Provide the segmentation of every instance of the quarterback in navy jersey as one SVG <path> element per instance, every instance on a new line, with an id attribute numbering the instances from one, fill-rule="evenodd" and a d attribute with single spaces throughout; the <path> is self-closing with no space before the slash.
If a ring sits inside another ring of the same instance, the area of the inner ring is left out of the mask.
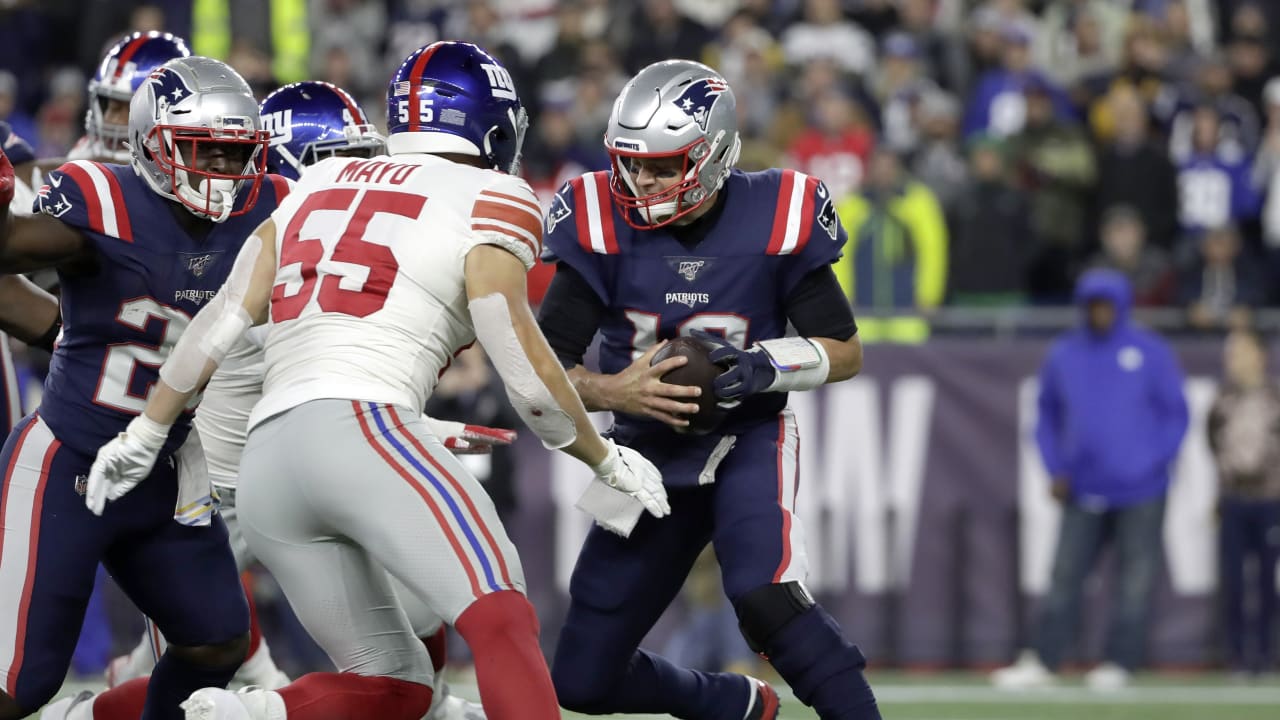
<path id="1" fill-rule="evenodd" d="M 217 292 L 245 238 L 270 215 L 289 188 L 286 179 L 265 174 L 266 134 L 248 85 L 228 65 L 207 58 L 189 57 L 172 60 L 150 74 L 130 103 L 129 126 L 132 167 L 73 160 L 49 174 L 34 203 L 33 217 L 11 217 L 0 208 L 0 272 L 12 273 L 55 267 L 61 284 L 63 329 L 54 353 L 40 408 L 19 422 L 0 454 L 4 475 L 0 490 L 0 524 L 5 530 L 0 552 L 0 720 L 24 717 L 40 708 L 59 688 L 68 666 L 99 561 L 171 642 L 148 684 L 143 720 L 182 718 L 179 703 L 197 688 L 227 683 L 244 657 L 248 641 L 247 608 L 223 523 L 216 514 L 197 438 L 188 441 L 190 413 L 164 438 L 164 461 L 134 493 L 104 509 L 104 498 L 86 497 L 86 481 L 97 447 L 124 431 L 146 431 L 136 423 L 162 363 L 193 315 Z M 0 175 L 12 173 L 0 159 Z"/>
<path id="2" fill-rule="evenodd" d="M 570 584 L 571 605 L 557 647 L 552 676 L 563 708 L 586 713 L 661 713 L 706 720 L 768 720 L 778 715 L 778 696 L 767 684 L 742 675 L 689 671 L 637 646 L 682 586 L 691 565 L 708 542 L 712 542 L 745 638 L 824 720 L 880 718 L 874 697 L 863 675 L 864 657 L 805 589 L 806 557 L 794 503 L 798 482 L 798 431 L 785 394 L 852 377 L 861 367 L 861 350 L 851 309 L 831 269 L 846 239 L 824 184 L 790 169 L 750 173 L 735 169 L 739 148 L 733 92 L 721 76 L 700 63 L 673 59 L 648 66 L 627 84 L 614 106 L 605 139 L 613 168 L 571 180 L 556 196 L 546 219 L 546 255 L 558 264 L 538 321 L 589 409 L 614 411 L 613 438 L 652 459 L 664 476 L 673 513 L 667 518 L 641 517 L 631 525 L 606 516 L 615 510 L 579 504 L 597 517 L 578 559 Z M 662 374 L 687 362 L 680 356 L 649 364 L 665 340 L 691 334 L 713 346 L 710 359 L 728 369 L 715 380 L 716 398 L 728 414 L 714 432 L 684 435 L 698 388 L 663 383 Z M 583 367 L 584 352 L 599 332 L 599 374 Z"/>

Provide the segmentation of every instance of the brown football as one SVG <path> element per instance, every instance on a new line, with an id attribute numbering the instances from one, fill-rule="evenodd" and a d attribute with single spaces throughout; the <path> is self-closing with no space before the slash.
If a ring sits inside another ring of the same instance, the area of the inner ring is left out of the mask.
<path id="1" fill-rule="evenodd" d="M 663 382 L 677 385 L 696 386 L 703 390 L 699 397 L 680 400 L 698 404 L 700 408 L 698 412 L 686 418 L 690 421 L 689 427 L 678 430 L 698 434 L 706 434 L 715 429 L 724 419 L 726 412 L 718 407 L 714 391 L 714 379 L 725 370 L 708 359 L 712 346 L 696 338 L 681 336 L 670 341 L 653 356 L 650 365 L 655 365 L 668 358 L 682 356 L 688 358 L 686 364 L 669 371 L 662 376 Z"/>

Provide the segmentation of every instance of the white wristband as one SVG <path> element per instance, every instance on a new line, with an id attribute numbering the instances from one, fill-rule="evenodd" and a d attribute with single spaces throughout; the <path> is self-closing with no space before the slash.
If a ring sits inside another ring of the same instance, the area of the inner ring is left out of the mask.
<path id="1" fill-rule="evenodd" d="M 756 344 L 770 359 L 776 371 L 775 380 L 764 390 L 772 392 L 805 391 L 824 385 L 828 377 L 830 365 L 829 357 L 821 344 L 803 337 L 789 337 L 761 341 Z"/>
<path id="2" fill-rule="evenodd" d="M 171 426 L 159 423 L 148 418 L 143 413 L 132 420 L 126 428 L 126 433 L 140 444 L 150 449 L 159 450 L 167 440 Z"/>

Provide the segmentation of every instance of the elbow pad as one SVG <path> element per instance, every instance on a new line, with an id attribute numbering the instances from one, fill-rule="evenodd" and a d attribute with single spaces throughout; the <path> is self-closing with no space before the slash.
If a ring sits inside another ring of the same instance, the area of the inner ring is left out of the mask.
<path id="1" fill-rule="evenodd" d="M 560 407 L 552 394 L 530 363 L 515 331 L 505 297 L 496 293 L 470 301 L 469 306 L 477 338 L 488 354 L 503 381 L 512 405 L 523 421 L 541 440 L 547 449 L 560 449 L 574 442 L 577 436 L 576 426 L 571 416 Z"/>
<path id="2" fill-rule="evenodd" d="M 252 324 L 252 319 L 244 308 L 243 303 L 262 242 L 258 235 L 251 235 L 246 241 L 235 262 L 229 277 L 212 301 L 199 312 L 182 335 L 159 372 L 160 379 L 178 392 L 191 392 L 196 388 L 207 363 L 219 364 Z"/>

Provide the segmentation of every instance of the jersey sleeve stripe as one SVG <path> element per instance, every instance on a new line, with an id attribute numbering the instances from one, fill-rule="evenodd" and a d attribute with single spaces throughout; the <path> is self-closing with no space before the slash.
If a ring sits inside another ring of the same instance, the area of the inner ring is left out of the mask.
<path id="1" fill-rule="evenodd" d="M 814 205 L 816 192 L 819 180 L 811 176 L 806 176 L 803 184 L 802 197 L 802 206 L 799 213 L 800 225 L 794 252 L 798 254 L 803 251 L 808 241 L 813 229 L 814 216 L 816 211 Z"/>
<path id="2" fill-rule="evenodd" d="M 85 196 L 91 210 L 91 224 L 95 208 L 99 225 L 95 230 L 105 235 L 118 238 L 127 242 L 133 242 L 127 211 L 123 202 L 123 193 L 114 175 L 99 163 L 87 161 L 77 161 L 68 165 L 82 169 L 90 187 L 81 182 L 82 191 L 92 189 L 92 193 L 85 191 Z"/>
<path id="3" fill-rule="evenodd" d="M 581 247 L 587 252 L 594 252 L 590 227 L 590 222 L 588 218 L 586 191 L 586 179 L 582 176 L 573 179 L 570 183 L 573 190 L 575 210 L 577 210 L 575 221 L 578 241 Z"/>
<path id="4" fill-rule="evenodd" d="M 804 203 L 806 184 L 808 176 L 796 171 L 790 189 L 790 196 L 787 201 L 785 232 L 779 254 L 791 254 L 797 251 L 797 247 L 802 221 L 802 210 Z"/>
<path id="5" fill-rule="evenodd" d="M 482 191 L 479 195 L 480 199 L 510 204 L 518 207 L 522 207 L 535 214 L 541 217 L 542 208 L 532 200 L 490 190 Z"/>
<path id="6" fill-rule="evenodd" d="M 85 161 L 75 161 L 64 164 L 60 169 L 78 185 L 85 203 L 90 231 L 114 236 L 116 229 L 114 219 L 114 211 L 109 202 L 104 205 L 103 198 L 110 199 L 110 194 L 106 187 L 106 180 L 97 173 L 92 163 Z M 108 212 L 110 217 L 108 222 Z"/>
<path id="7" fill-rule="evenodd" d="M 532 212 L 522 207 L 518 208 L 486 200 L 480 200 L 473 206 L 472 215 L 472 222 L 500 221 L 524 229 L 532 236 L 538 237 L 541 231 L 542 221 L 540 213 Z"/>
<path id="8" fill-rule="evenodd" d="M 533 239 L 522 229 L 508 224 L 493 221 L 489 222 L 477 222 L 472 224 L 472 231 L 477 232 L 495 232 L 517 240 L 528 246 L 536 259 L 539 254 L 538 243 Z"/>
<path id="9" fill-rule="evenodd" d="M 792 189 L 796 184 L 794 171 L 784 170 L 782 174 L 777 202 L 774 211 L 774 217 L 767 250 L 767 254 L 778 254 L 782 251 L 785 239 L 789 206 L 789 199 L 792 193 Z"/>
<path id="10" fill-rule="evenodd" d="M 117 237 L 126 242 L 133 243 L 131 224 L 128 213 L 123 197 L 123 192 L 118 179 L 114 174 L 99 164 L 95 164 L 95 169 L 99 170 L 106 179 L 110 193 L 111 206 L 117 225 Z"/>
<path id="11" fill-rule="evenodd" d="M 597 201 L 606 251 L 616 255 L 619 251 L 615 232 L 613 216 L 613 206 L 607 172 L 596 172 L 591 175 L 597 185 Z"/>

